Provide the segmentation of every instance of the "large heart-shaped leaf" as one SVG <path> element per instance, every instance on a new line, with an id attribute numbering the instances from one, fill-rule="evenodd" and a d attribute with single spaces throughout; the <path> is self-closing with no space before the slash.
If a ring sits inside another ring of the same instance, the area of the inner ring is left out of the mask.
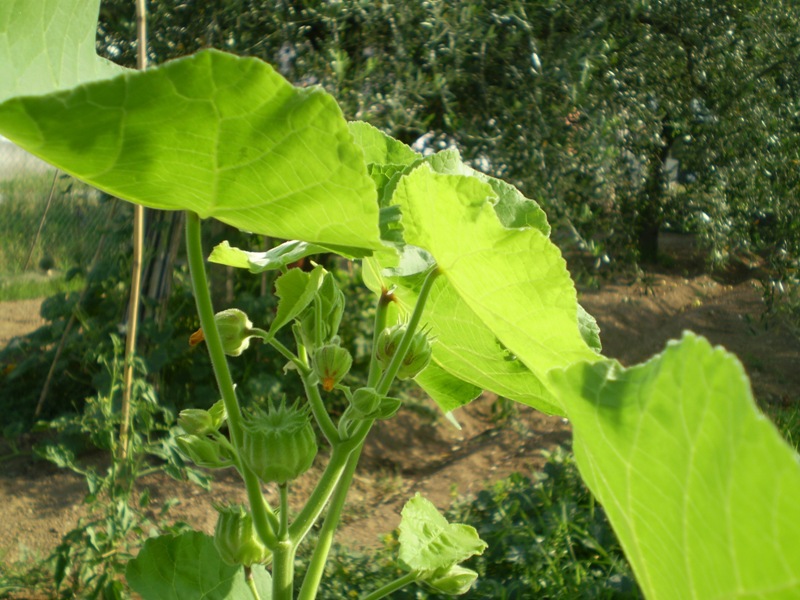
<path id="1" fill-rule="evenodd" d="M 574 427 L 574 452 L 583 477 L 604 507 L 648 599 L 800 598 L 800 464 L 797 455 L 781 438 L 771 423 L 757 411 L 743 367 L 734 356 L 688 333 L 681 341 L 671 343 L 663 354 L 642 365 L 625 370 L 613 361 L 577 365 L 553 374 Z"/>
<path id="2" fill-rule="evenodd" d="M 112 77 L 126 70 L 96 55 L 95 46 L 97 18 L 100 0 L 3 0 L 0 4 L 0 102 L 19 95 L 35 95 L 68 88 L 94 80 Z"/>
<path id="3" fill-rule="evenodd" d="M 0 132 L 27 150 L 79 178 L 121 198 L 153 208 L 192 210 L 204 218 L 215 217 L 238 228 L 276 237 L 365 250 L 381 249 L 377 195 L 360 147 L 355 144 L 336 101 L 319 88 L 295 89 L 265 62 L 209 50 L 144 72 L 122 70 L 100 60 L 85 39 L 96 24 L 97 2 L 92 12 L 75 0 L 53 0 L 49 2 L 12 2 L 0 9 L 0 81 L 9 83 L 0 93 Z M 40 24 L 50 9 L 63 20 L 52 32 L 59 35 L 57 45 L 47 31 L 32 35 L 29 28 Z"/>

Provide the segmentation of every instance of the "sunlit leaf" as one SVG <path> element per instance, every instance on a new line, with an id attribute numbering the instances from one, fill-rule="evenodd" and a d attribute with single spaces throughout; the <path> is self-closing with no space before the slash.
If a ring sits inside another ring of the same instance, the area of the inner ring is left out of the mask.
<path id="1" fill-rule="evenodd" d="M 336 101 L 319 88 L 294 88 L 266 63 L 210 50 L 142 72 L 121 69 L 95 56 L 94 41 L 98 3 L 70 0 L 27 2 L 12 0 L 0 6 L 0 114 L 0 133 L 34 154 L 69 173 L 118 197 L 153 208 L 192 210 L 204 218 L 213 217 L 244 230 L 280 238 L 365 250 L 380 249 L 377 194 L 360 149 L 355 143 Z"/>
<path id="2" fill-rule="evenodd" d="M 574 428 L 574 452 L 583 477 L 605 509 L 648 599 L 699 598 L 800 598 L 800 462 L 796 453 L 783 441 L 772 424 L 756 408 L 744 370 L 735 357 L 692 334 L 685 334 L 681 341 L 670 343 L 664 353 L 637 367 L 624 369 L 614 362 L 576 365 L 552 375 L 564 393 L 564 401 Z"/>
<path id="3" fill-rule="evenodd" d="M 278 278 L 275 283 L 276 295 L 279 299 L 276 315 L 270 326 L 269 333 L 273 337 L 277 331 L 290 322 L 302 312 L 312 301 L 321 284 L 324 273 L 323 267 L 317 266 L 309 274 L 297 268 L 290 270 Z"/>
<path id="4" fill-rule="evenodd" d="M 463 561 L 472 556 L 482 554 L 487 545 L 479 537 L 475 528 L 467 525 L 448 523 L 432 503 L 417 493 L 403 508 L 399 530 L 399 559 L 409 570 L 422 571 L 431 571 L 448 568 Z"/>
<path id="5" fill-rule="evenodd" d="M 271 270 L 281 269 L 307 256 L 325 252 L 324 248 L 313 244 L 292 240 L 279 245 L 265 252 L 252 252 L 233 247 L 226 241 L 221 242 L 212 251 L 209 257 L 209 262 L 240 268 L 247 269 L 252 273 L 256 274 Z"/>

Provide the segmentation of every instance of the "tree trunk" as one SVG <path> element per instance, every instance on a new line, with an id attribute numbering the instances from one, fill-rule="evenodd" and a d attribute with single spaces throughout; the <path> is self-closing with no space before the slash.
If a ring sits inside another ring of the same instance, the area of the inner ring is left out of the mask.
<path id="1" fill-rule="evenodd" d="M 662 205 L 664 201 L 667 184 L 664 169 L 672 142 L 672 135 L 671 126 L 662 121 L 661 144 L 653 148 L 649 154 L 647 166 L 647 180 L 641 192 L 634 220 L 634 227 L 639 258 L 643 263 L 652 264 L 658 260 L 658 239 L 659 231 L 663 222 L 663 212 Z"/>

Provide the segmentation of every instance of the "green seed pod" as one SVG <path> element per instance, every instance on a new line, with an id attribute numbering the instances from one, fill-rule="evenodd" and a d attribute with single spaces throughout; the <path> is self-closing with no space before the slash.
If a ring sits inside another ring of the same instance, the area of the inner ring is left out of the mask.
<path id="1" fill-rule="evenodd" d="M 316 438 L 307 409 L 299 408 L 297 404 L 287 407 L 283 401 L 279 406 L 271 406 L 268 411 L 258 411 L 246 417 L 243 422 L 240 456 L 263 483 L 274 482 L 282 484 L 297 477 L 309 469 L 312 464 L 317 452 Z"/>
<path id="2" fill-rule="evenodd" d="M 366 387 L 356 390 L 353 394 L 351 400 L 351 405 L 356 414 L 363 417 L 370 415 L 379 408 L 383 399 L 381 395 L 373 388 Z"/>
<path id="3" fill-rule="evenodd" d="M 347 349 L 335 344 L 326 344 L 314 352 L 312 360 L 314 371 L 319 378 L 323 388 L 326 392 L 330 392 L 334 387 L 349 371 L 352 365 L 352 358 Z"/>
<path id="4" fill-rule="evenodd" d="M 225 468 L 233 465 L 233 459 L 226 448 L 220 444 L 210 439 L 193 435 L 182 435 L 175 438 L 177 444 L 182 453 L 198 466 L 206 468 Z"/>
<path id="5" fill-rule="evenodd" d="M 213 418 L 207 410 L 190 408 L 182 410 L 179 414 L 177 423 L 188 435 L 202 436 L 215 430 Z"/>
<path id="6" fill-rule="evenodd" d="M 454 565 L 442 573 L 434 572 L 431 577 L 425 580 L 424 584 L 437 592 L 445 595 L 454 596 L 461 595 L 467 592 L 472 586 L 477 579 L 478 573 L 470 569 L 462 567 L 458 565 Z"/>
<path id="7" fill-rule="evenodd" d="M 227 309 L 216 314 L 215 319 L 218 330 L 221 337 L 224 351 L 228 356 L 240 356 L 249 346 L 253 324 L 244 312 L 238 309 Z"/>
<path id="8" fill-rule="evenodd" d="M 407 353 L 399 368 L 397 375 L 398 379 L 410 379 L 414 377 L 426 367 L 430 361 L 431 355 L 431 348 L 426 334 L 421 331 L 416 331 L 413 337 Z M 397 352 L 403 337 L 407 329 L 406 325 L 398 324 L 381 332 L 378 337 L 375 354 L 377 360 L 382 369 L 386 369 L 394 356 Z"/>
<path id="9" fill-rule="evenodd" d="M 215 506 L 219 514 L 214 536 L 214 544 L 224 562 L 230 565 L 242 565 L 249 567 L 254 564 L 266 564 L 271 560 L 272 554 L 268 548 L 261 542 L 254 528 L 251 514 L 242 505 L 224 506 Z"/>

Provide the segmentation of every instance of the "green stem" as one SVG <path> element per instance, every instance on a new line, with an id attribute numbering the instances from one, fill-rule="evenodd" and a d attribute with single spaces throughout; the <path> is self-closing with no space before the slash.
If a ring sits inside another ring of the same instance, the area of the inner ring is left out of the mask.
<path id="1" fill-rule="evenodd" d="M 210 295 L 210 290 L 205 270 L 200 217 L 192 212 L 186 212 L 186 232 L 187 254 L 193 290 L 201 326 L 208 349 L 217 383 L 227 413 L 228 427 L 233 445 L 237 449 L 241 447 L 242 433 L 242 417 L 221 339 L 215 321 L 215 315 Z M 244 480 L 256 530 L 264 543 L 271 548 L 277 544 L 275 533 L 276 517 L 264 498 L 256 475 L 245 465 L 241 465 L 241 473 Z"/>
<path id="2" fill-rule="evenodd" d="M 289 530 L 290 538 L 298 544 L 303 540 L 321 514 L 336 486 L 347 464 L 351 449 L 345 448 L 343 444 L 338 444 L 334 449 L 325 470 L 303 508 L 292 523 Z"/>
<path id="3" fill-rule="evenodd" d="M 248 567 L 245 567 L 245 576 L 246 582 L 254 599 L 255 600 L 261 600 L 260 596 L 255 583 L 255 580 L 252 574 L 252 570 Z"/>
<path id="4" fill-rule="evenodd" d="M 376 308 L 375 321 L 373 335 L 372 349 L 367 386 L 374 387 L 378 384 L 381 372 L 379 363 L 376 359 L 377 347 L 377 342 L 380 335 L 386 327 L 388 312 L 388 307 L 394 299 L 393 294 L 387 290 L 383 289 Z"/>
<path id="5" fill-rule="evenodd" d="M 298 600 L 314 600 L 323 575 L 325 566 L 333 541 L 334 536 L 339 523 L 340 517 L 353 476 L 358 463 L 366 434 L 365 433 L 359 445 L 348 457 L 343 472 L 335 489 L 328 511 L 321 528 L 320 533 L 299 593 Z M 363 428 L 360 428 L 359 433 L 363 433 Z M 369 421 L 370 427 L 373 421 Z"/>
<path id="6" fill-rule="evenodd" d="M 289 535 L 288 515 L 289 511 L 288 492 L 288 483 L 279 484 L 280 504 L 280 524 L 278 534 L 278 544 L 273 552 L 272 583 L 272 600 L 292 600 L 294 593 L 294 562 L 296 546 Z"/>
<path id="7" fill-rule="evenodd" d="M 248 330 L 249 334 L 259 338 L 273 346 L 277 350 L 288 360 L 296 366 L 300 372 L 304 374 L 309 372 L 309 367 L 298 357 L 294 354 L 284 345 L 276 339 L 268 332 L 259 328 L 252 328 Z"/>
<path id="8" fill-rule="evenodd" d="M 399 345 L 397 350 L 390 363 L 376 387 L 379 394 L 386 395 L 410 347 L 415 332 L 418 326 L 422 316 L 426 302 L 435 280 L 440 273 L 438 266 L 434 266 L 425 279 L 419 293 L 416 305 L 408 323 L 406 331 Z"/>
<path id="9" fill-rule="evenodd" d="M 288 514 L 289 514 L 288 491 L 288 481 L 287 483 L 279 484 L 280 504 L 280 511 L 279 516 L 280 518 L 278 536 L 281 541 L 288 539 L 289 533 Z"/>
<path id="10" fill-rule="evenodd" d="M 315 418 L 320 428 L 330 445 L 333 446 L 341 440 L 337 429 L 325 407 L 317 385 L 311 382 L 310 373 L 304 375 L 302 379 L 308 400 Z"/>
<path id="11" fill-rule="evenodd" d="M 386 596 L 396 591 L 417 580 L 417 572 L 411 572 L 385 585 L 360 599 L 363 600 L 377 600 Z"/>

